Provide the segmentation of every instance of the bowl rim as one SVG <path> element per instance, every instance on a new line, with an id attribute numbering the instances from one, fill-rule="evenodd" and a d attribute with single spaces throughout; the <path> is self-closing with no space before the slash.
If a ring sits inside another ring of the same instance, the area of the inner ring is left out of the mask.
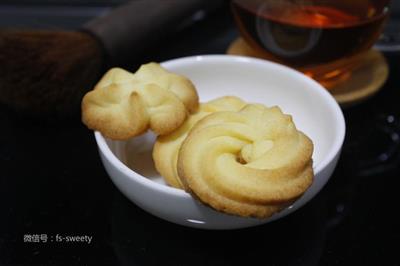
<path id="1" fill-rule="evenodd" d="M 339 105 L 331 94 L 321 85 L 297 70 L 288 67 L 271 61 L 251 57 L 232 55 L 222 55 L 201 55 L 184 57 L 168 60 L 161 63 L 162 66 L 167 68 L 177 66 L 184 64 L 191 64 L 199 62 L 227 62 L 242 63 L 261 65 L 267 65 L 281 71 L 285 71 L 289 75 L 301 80 L 307 84 L 306 89 L 313 90 L 323 98 L 328 107 L 335 113 L 336 137 L 327 154 L 319 164 L 313 167 L 315 176 L 329 165 L 335 158 L 338 153 L 340 153 L 345 137 L 345 121 L 343 113 Z M 140 174 L 132 170 L 119 159 L 115 155 L 107 144 L 104 136 L 100 132 L 96 131 L 94 133 L 97 144 L 100 151 L 110 163 L 114 165 L 116 169 L 129 178 L 147 187 L 157 191 L 179 197 L 191 198 L 190 194 L 183 190 L 155 182 Z"/>

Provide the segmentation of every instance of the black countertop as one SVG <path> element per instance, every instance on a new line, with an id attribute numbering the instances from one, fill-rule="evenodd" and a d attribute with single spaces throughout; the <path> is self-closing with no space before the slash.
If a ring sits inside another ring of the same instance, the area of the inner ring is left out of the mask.
<path id="1" fill-rule="evenodd" d="M 48 122 L 25 117 L 0 106 L 0 265 L 237 265 L 251 265 L 259 262 L 265 265 L 399 265 L 400 218 L 397 214 L 400 165 L 400 121 L 398 100 L 400 95 L 400 58 L 398 54 L 385 54 L 390 66 L 390 77 L 382 90 L 374 97 L 363 103 L 344 110 L 347 126 L 347 132 L 342 155 L 336 170 L 328 183 L 316 197 L 301 209 L 283 219 L 264 225 L 252 228 L 228 231 L 210 231 L 191 229 L 166 222 L 148 214 L 133 204 L 118 191 L 107 175 L 100 161 L 93 134 L 81 124 L 78 116 L 66 121 Z M 150 61 L 159 61 L 190 55 L 224 53 L 227 47 L 238 35 L 228 9 L 221 9 L 209 17 L 171 36 L 156 48 L 149 51 L 139 63 Z M 80 243 L 55 240 L 68 236 L 83 236 L 86 240 Z"/>

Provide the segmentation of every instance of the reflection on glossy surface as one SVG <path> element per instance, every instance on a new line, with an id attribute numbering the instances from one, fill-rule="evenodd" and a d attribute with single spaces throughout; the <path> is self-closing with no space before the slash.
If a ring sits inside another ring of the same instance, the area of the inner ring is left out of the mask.
<path id="1" fill-rule="evenodd" d="M 248 229 L 221 231 L 215 231 L 192 229 L 175 225 L 156 218 L 142 211 L 119 193 L 115 193 L 111 215 L 111 241 L 116 255 L 122 265 L 188 265 L 248 265 L 263 260 L 266 264 L 293 265 L 317 265 L 323 250 L 327 226 L 326 199 L 322 196 L 318 196 L 303 208 L 290 216 L 279 221 Z"/>
<path id="2" fill-rule="evenodd" d="M 391 170 L 396 169 L 400 163 L 400 123 L 399 118 L 393 115 L 383 114 L 377 114 L 365 120 L 357 121 L 358 125 L 353 124 L 354 129 L 350 134 L 358 137 L 350 139 L 345 154 L 350 157 L 355 159 L 354 164 L 356 174 L 360 176 L 370 176 L 382 173 Z"/>

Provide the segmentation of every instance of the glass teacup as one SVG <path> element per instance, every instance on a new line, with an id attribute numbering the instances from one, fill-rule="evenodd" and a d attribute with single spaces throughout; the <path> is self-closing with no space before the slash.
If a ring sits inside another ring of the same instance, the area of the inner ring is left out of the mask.
<path id="1" fill-rule="evenodd" d="M 353 70 L 358 67 L 361 58 L 373 45 L 379 37 L 388 13 L 389 0 L 258 0 L 232 0 L 232 7 L 233 13 L 240 32 L 246 43 L 260 57 L 281 63 L 297 69 L 318 81 L 328 89 L 349 78 Z"/>

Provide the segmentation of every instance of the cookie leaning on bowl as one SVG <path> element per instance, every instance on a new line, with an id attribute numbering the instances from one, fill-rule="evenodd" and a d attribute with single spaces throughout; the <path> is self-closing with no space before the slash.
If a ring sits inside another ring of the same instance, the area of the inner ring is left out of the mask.
<path id="1" fill-rule="evenodd" d="M 247 217 L 266 218 L 283 209 L 300 197 L 312 183 L 313 179 L 312 157 L 313 149 L 313 142 L 305 135 L 296 129 L 291 116 L 283 114 L 278 107 L 269 108 L 258 104 L 249 104 L 237 112 L 216 112 L 205 117 L 194 126 L 181 146 L 178 157 L 178 175 L 185 189 L 201 201 L 217 210 L 227 213 Z"/>
<path id="2" fill-rule="evenodd" d="M 224 96 L 205 103 L 201 103 L 198 111 L 190 115 L 186 121 L 181 126 L 171 133 L 163 136 L 158 136 L 152 154 L 156 169 L 158 171 L 168 184 L 174 187 L 183 189 L 183 186 L 178 176 L 177 169 L 178 153 L 182 143 L 191 129 L 199 120 L 212 113 L 220 111 L 238 111 L 247 104 L 244 101 L 237 97 L 231 96 Z"/>
<path id="3" fill-rule="evenodd" d="M 137 72 L 131 73 L 120 68 L 114 68 L 110 70 L 105 74 L 92 91 L 88 92 L 83 98 L 82 103 L 82 121 L 88 128 L 99 131 L 104 135 L 109 138 L 117 140 L 124 140 L 142 134 L 149 128 L 159 135 L 167 134 L 171 132 L 181 125 L 185 120 L 188 112 L 194 112 L 198 107 L 198 96 L 194 86 L 190 80 L 185 77 L 170 72 L 163 68 L 158 63 L 149 63 L 141 66 Z"/>

